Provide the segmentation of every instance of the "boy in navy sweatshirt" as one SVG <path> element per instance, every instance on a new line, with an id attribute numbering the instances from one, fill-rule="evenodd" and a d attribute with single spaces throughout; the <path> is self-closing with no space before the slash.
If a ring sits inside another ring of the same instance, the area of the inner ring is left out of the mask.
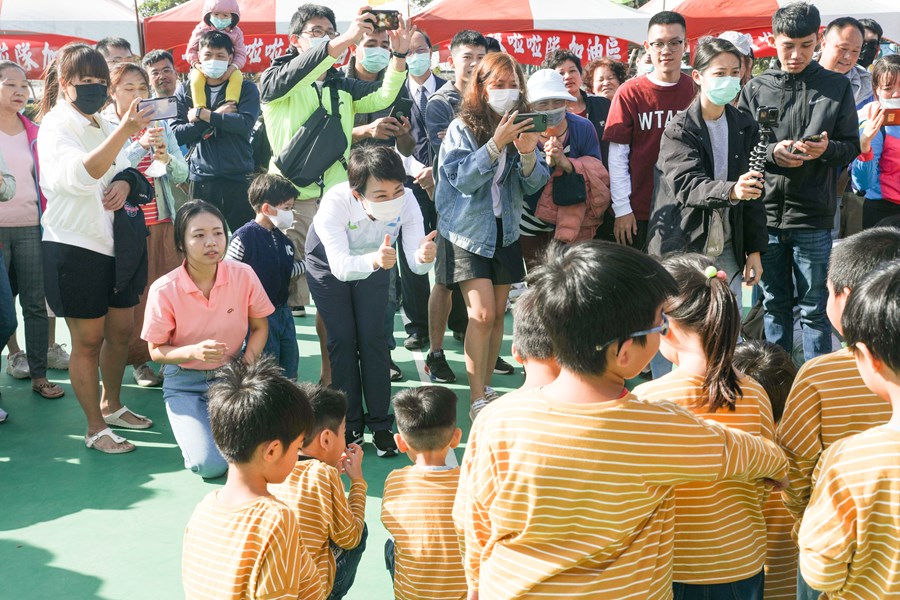
<path id="1" fill-rule="evenodd" d="M 255 219 L 240 227 L 233 235 L 226 257 L 250 265 L 260 280 L 276 311 L 268 317 L 269 332 L 267 342 L 263 352 L 274 356 L 288 378 L 296 381 L 298 372 L 299 353 L 294 322 L 290 308 L 287 304 L 290 281 L 306 272 L 304 261 L 295 259 L 293 245 L 283 232 L 293 224 L 293 205 L 297 195 L 296 189 L 290 181 L 278 175 L 261 174 L 255 178 L 249 188 L 249 201 L 256 214 Z"/>

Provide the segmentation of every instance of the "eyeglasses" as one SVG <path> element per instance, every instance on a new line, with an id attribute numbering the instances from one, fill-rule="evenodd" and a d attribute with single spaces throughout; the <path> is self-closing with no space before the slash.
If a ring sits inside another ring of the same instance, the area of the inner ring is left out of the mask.
<path id="1" fill-rule="evenodd" d="M 600 352 L 605 348 L 611 344 L 617 342 L 620 344 L 627 340 L 648 335 L 655 333 L 658 333 L 663 336 L 667 335 L 669 328 L 668 316 L 663 312 L 661 314 L 662 320 L 661 324 L 652 328 L 631 333 L 624 337 L 611 340 L 595 347 L 596 351 Z"/>
<path id="2" fill-rule="evenodd" d="M 657 41 L 651 42 L 648 44 L 652 50 L 658 53 L 663 51 L 664 48 L 674 52 L 681 48 L 685 40 L 677 39 L 675 40 L 671 40 L 667 42 Z"/>
<path id="3" fill-rule="evenodd" d="M 332 30 L 326 30 L 319 27 L 315 27 L 315 28 L 301 32 L 301 34 L 307 34 L 309 37 L 316 38 L 328 37 L 330 40 L 335 38 L 340 34 L 336 31 Z"/>

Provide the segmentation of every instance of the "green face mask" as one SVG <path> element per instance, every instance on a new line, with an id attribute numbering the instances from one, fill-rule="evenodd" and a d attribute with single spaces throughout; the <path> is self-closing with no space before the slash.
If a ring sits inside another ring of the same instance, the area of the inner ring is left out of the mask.
<path id="1" fill-rule="evenodd" d="M 737 77 L 728 76 L 724 77 L 714 77 L 707 79 L 704 83 L 704 92 L 710 101 L 719 106 L 723 106 L 731 103 L 741 90 L 740 79 Z"/>

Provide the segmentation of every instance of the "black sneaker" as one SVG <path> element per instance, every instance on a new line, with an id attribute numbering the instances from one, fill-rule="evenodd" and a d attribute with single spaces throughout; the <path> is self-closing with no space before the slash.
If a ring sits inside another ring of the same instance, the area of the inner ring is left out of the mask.
<path id="1" fill-rule="evenodd" d="M 498 374 L 509 375 L 515 373 L 515 368 L 510 364 L 498 356 L 493 372 L 493 373 Z"/>
<path id="2" fill-rule="evenodd" d="M 302 318 L 306 316 L 305 306 L 296 306 L 291 308 L 292 316 L 296 317 L 300 317 Z"/>
<path id="3" fill-rule="evenodd" d="M 428 347 L 428 336 L 419 336 L 416 332 L 407 337 L 403 344 L 406 349 L 412 351 L 421 350 Z"/>
<path id="4" fill-rule="evenodd" d="M 438 350 L 433 352 L 429 352 L 426 356 L 425 363 L 425 372 L 429 375 L 432 382 L 443 383 L 452 383 L 456 381 L 456 377 L 449 365 L 447 361 L 443 350 Z"/>
<path id="5" fill-rule="evenodd" d="M 398 455 L 398 450 L 394 440 L 392 432 L 389 430 L 383 430 L 373 432 L 373 444 L 375 445 L 377 457 L 392 457 Z"/>
<path id="6" fill-rule="evenodd" d="M 348 446 L 352 443 L 354 444 L 361 445 L 364 443 L 364 437 L 362 432 L 358 431 L 353 431 L 348 429 L 345 433 L 345 441 Z"/>
<path id="7" fill-rule="evenodd" d="M 390 381 L 394 382 L 403 381 L 403 376 L 402 371 L 398 365 L 397 366 L 391 358 L 390 363 Z"/>

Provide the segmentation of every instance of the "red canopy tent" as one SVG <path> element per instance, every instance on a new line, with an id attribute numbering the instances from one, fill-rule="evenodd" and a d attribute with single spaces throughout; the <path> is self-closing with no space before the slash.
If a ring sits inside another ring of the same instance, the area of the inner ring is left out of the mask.
<path id="1" fill-rule="evenodd" d="M 492 0 L 438 0 L 411 18 L 412 22 L 430 36 L 432 43 L 443 48 L 442 59 L 446 53 L 446 45 L 456 32 L 465 29 L 473 29 L 497 38 L 508 52 L 522 64 L 539 65 L 547 54 L 556 48 L 570 49 L 585 61 L 606 56 L 616 59 L 624 59 L 627 55 L 627 41 L 639 42 L 645 38 L 649 15 L 607 0 Z"/>

